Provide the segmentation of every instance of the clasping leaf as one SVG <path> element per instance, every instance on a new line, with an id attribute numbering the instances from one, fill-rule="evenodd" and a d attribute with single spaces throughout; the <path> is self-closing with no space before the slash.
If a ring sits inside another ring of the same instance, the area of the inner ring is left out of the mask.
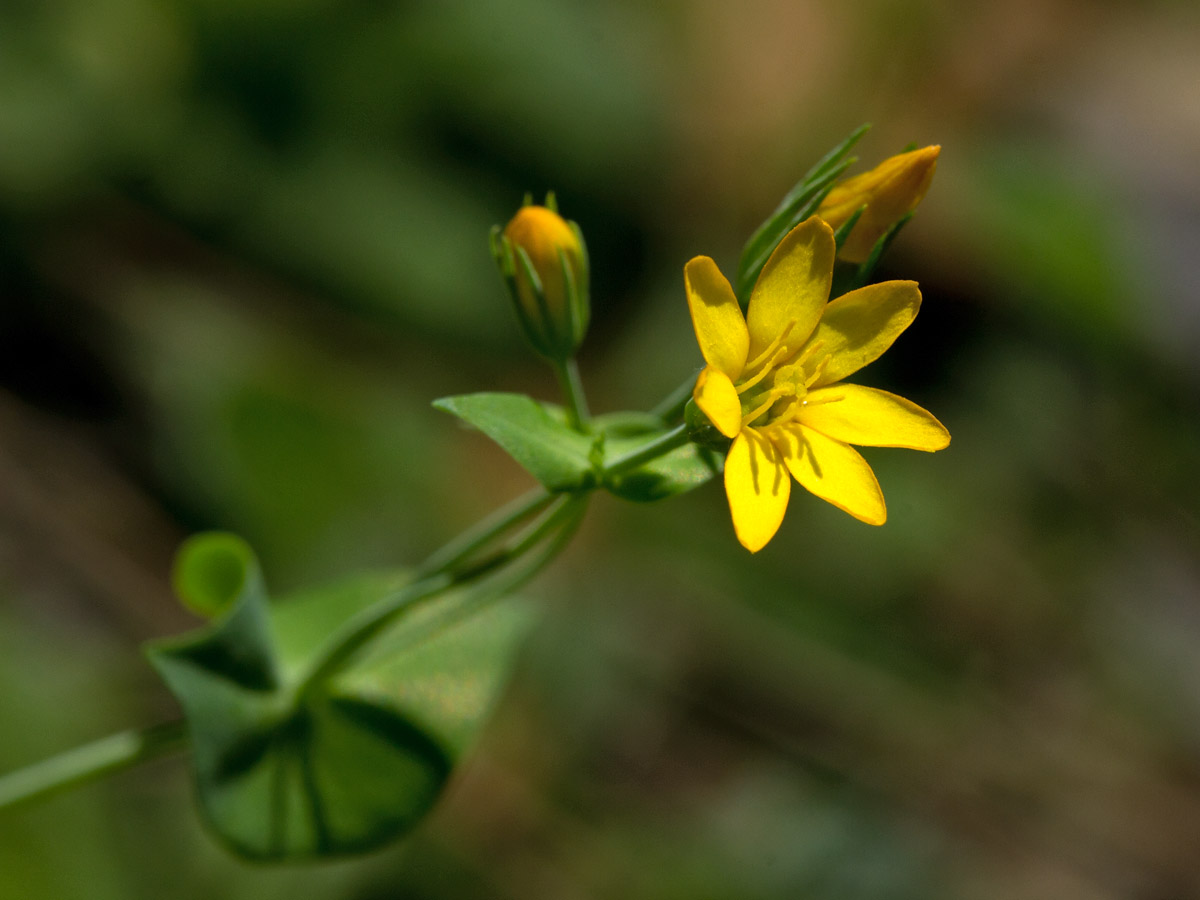
<path id="1" fill-rule="evenodd" d="M 410 829 L 429 810 L 448 780 L 454 764 L 478 733 L 505 677 L 529 617 L 511 600 L 446 628 L 431 628 L 429 611 L 404 616 L 365 660 L 338 672 L 326 682 L 300 690 L 304 675 L 332 632 L 351 615 L 404 588 L 407 578 L 397 573 L 376 574 L 309 591 L 291 600 L 269 603 L 254 553 L 232 535 L 213 534 L 191 539 L 181 551 L 175 581 L 191 606 L 225 611 L 211 624 L 181 638 L 154 642 L 147 649 L 148 656 L 182 706 L 189 727 L 198 800 L 205 820 L 225 844 L 243 857 L 270 860 L 310 858 L 372 849 Z"/>

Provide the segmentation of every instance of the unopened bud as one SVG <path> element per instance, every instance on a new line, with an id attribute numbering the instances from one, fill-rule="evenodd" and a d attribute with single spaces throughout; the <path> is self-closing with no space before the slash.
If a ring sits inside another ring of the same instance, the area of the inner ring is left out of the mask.
<path id="1" fill-rule="evenodd" d="M 836 230 L 850 219 L 861 209 L 861 214 L 837 252 L 838 258 L 853 263 L 865 263 L 878 239 L 897 222 L 917 207 L 931 184 L 941 147 L 934 145 L 890 157 L 872 170 L 849 179 L 833 188 L 819 207 L 818 214 Z"/>
<path id="2" fill-rule="evenodd" d="M 553 195 L 548 195 L 547 206 L 527 205 L 521 208 L 502 231 L 497 226 L 492 233 L 492 252 L 508 289 L 523 331 L 536 352 L 553 361 L 561 362 L 573 356 L 586 332 L 590 313 L 588 295 L 588 258 L 581 232 L 575 223 L 564 220 L 556 211 Z"/>

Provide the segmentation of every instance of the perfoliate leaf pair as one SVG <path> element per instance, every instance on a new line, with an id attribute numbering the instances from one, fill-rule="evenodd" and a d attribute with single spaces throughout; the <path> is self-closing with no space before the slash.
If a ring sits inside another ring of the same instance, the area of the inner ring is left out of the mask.
<path id="1" fill-rule="evenodd" d="M 433 406 L 451 413 L 494 440 L 546 488 L 558 492 L 587 490 L 601 485 L 618 496 L 635 501 L 653 501 L 685 492 L 704 483 L 721 470 L 718 457 L 690 443 L 632 470 L 610 478 L 605 471 L 605 464 L 662 436 L 667 430 L 658 418 L 647 414 L 619 414 L 593 419 L 590 433 L 582 433 L 567 426 L 561 409 L 523 395 L 506 393 L 478 393 L 438 399 Z"/>
<path id="2" fill-rule="evenodd" d="M 150 644 L 148 656 L 184 709 L 190 735 L 197 792 L 204 819 L 226 845 L 243 856 L 258 859 L 300 859 L 367 850 L 388 841 L 417 823 L 437 798 L 458 759 L 477 732 L 501 686 L 528 618 L 518 604 L 499 605 L 441 632 L 430 632 L 427 618 L 416 612 L 405 617 L 376 645 L 370 657 L 304 689 L 305 677 L 332 634 L 355 614 L 388 596 L 411 589 L 402 573 L 367 575 L 277 602 L 268 602 L 256 559 L 247 544 L 229 535 L 211 534 L 194 537 L 183 546 L 176 569 L 176 585 L 188 605 L 220 616 L 191 635 Z"/>

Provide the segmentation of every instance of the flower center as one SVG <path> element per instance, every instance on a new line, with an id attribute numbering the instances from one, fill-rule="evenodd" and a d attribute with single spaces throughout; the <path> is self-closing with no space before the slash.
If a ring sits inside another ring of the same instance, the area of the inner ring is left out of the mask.
<path id="1" fill-rule="evenodd" d="M 824 372 L 831 358 L 827 353 L 813 364 L 825 342 L 817 342 L 792 353 L 782 343 L 791 327 L 790 323 L 779 339 L 757 356 L 752 365 L 746 368 L 754 373 L 735 388 L 741 397 L 742 426 L 774 427 L 789 423 L 810 402 L 807 398 L 808 392 Z M 814 401 L 819 403 L 834 402 L 843 398 L 836 396 Z M 781 365 L 777 365 L 789 356 L 796 359 Z"/>

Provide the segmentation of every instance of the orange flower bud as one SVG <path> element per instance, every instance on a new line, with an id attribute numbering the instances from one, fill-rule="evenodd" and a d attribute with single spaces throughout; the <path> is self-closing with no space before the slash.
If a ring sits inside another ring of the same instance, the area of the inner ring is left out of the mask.
<path id="1" fill-rule="evenodd" d="M 536 351 L 549 359 L 562 361 L 574 354 L 585 333 L 589 314 L 588 293 L 588 264 L 586 250 L 577 226 L 565 220 L 551 207 L 528 205 L 521 208 L 500 233 L 493 232 L 493 253 L 508 286 L 524 331 Z"/>
<path id="2" fill-rule="evenodd" d="M 834 187 L 818 209 L 818 214 L 836 230 L 862 208 L 862 213 L 838 252 L 838 258 L 853 263 L 865 262 L 879 238 L 899 220 L 916 208 L 931 185 L 941 147 L 934 145 L 890 157 L 872 170 L 849 179 Z"/>

